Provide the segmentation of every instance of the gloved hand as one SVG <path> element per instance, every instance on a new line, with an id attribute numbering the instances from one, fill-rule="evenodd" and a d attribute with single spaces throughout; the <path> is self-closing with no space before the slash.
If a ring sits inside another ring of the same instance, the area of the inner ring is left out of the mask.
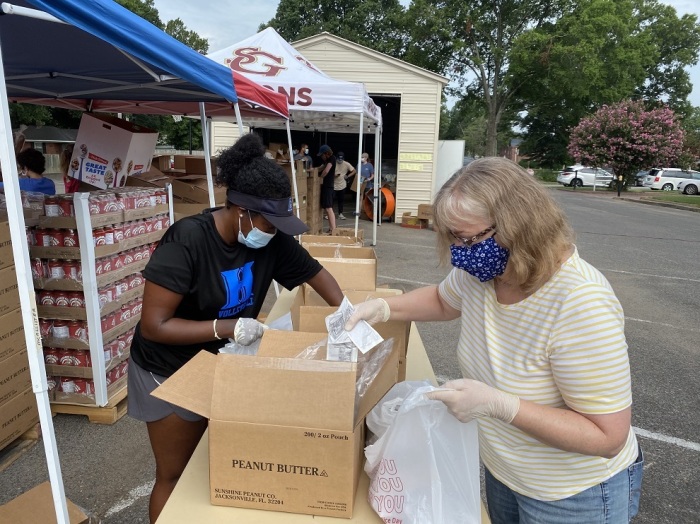
<path id="1" fill-rule="evenodd" d="M 268 328 L 266 325 L 252 318 L 239 318 L 236 323 L 234 330 L 234 336 L 233 338 L 236 343 L 247 346 L 259 339 Z"/>
<path id="2" fill-rule="evenodd" d="M 360 320 L 364 320 L 371 324 L 388 321 L 390 316 L 390 311 L 389 306 L 384 299 L 379 298 L 360 303 L 354 306 L 354 311 L 344 326 L 346 331 L 351 331 Z"/>
<path id="3" fill-rule="evenodd" d="M 499 390 L 479 381 L 468 379 L 459 379 L 445 383 L 442 387 L 446 390 L 434 391 L 427 394 L 430 399 L 443 401 L 449 412 L 462 422 L 468 422 L 476 418 L 485 417 L 494 418 L 510 424 L 519 411 L 520 403 L 519 397 Z"/>

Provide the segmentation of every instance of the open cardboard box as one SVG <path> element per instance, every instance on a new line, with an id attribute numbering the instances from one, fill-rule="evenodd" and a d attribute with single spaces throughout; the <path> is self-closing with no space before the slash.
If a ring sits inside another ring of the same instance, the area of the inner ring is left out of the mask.
<path id="1" fill-rule="evenodd" d="M 394 349 L 362 399 L 356 404 L 357 363 L 299 359 L 294 357 L 306 348 L 324 339 L 326 334 L 269 330 L 263 335 L 257 356 L 200 353 L 154 391 L 153 395 L 209 418 L 210 503 L 218 505 L 350 518 L 363 461 L 364 435 L 364 417 L 397 381 L 398 351 Z"/>
<path id="2" fill-rule="evenodd" d="M 338 309 L 330 306 L 309 286 L 304 284 L 302 289 L 295 296 L 290 308 L 292 326 L 295 331 L 309 332 L 326 331 L 325 321 L 326 317 Z M 406 359 L 410 328 L 410 322 L 391 320 L 387 322 L 375 324 L 373 328 L 386 340 L 394 338 L 394 346 L 399 352 L 399 372 L 398 381 L 406 380 Z M 376 298 L 384 298 L 402 294 L 403 290 L 387 288 L 379 288 L 373 291 L 343 290 L 343 293 L 353 305 Z"/>
<path id="3" fill-rule="evenodd" d="M 311 234 L 303 234 L 300 238 L 300 242 L 305 249 L 309 245 L 319 244 L 328 245 L 344 245 L 358 247 L 363 247 L 363 241 L 355 237 L 343 236 L 315 235 Z"/>
<path id="4" fill-rule="evenodd" d="M 188 174 L 172 180 L 172 187 L 173 195 L 181 199 L 186 202 L 195 203 L 209 203 L 209 197 L 207 179 L 206 175 L 192 175 Z M 214 185 L 214 197 L 216 205 L 222 205 L 226 200 L 227 187 Z"/>
<path id="5" fill-rule="evenodd" d="M 370 247 L 364 247 L 329 245 L 310 245 L 306 246 L 310 255 L 319 261 L 324 268 L 328 270 L 338 283 L 341 289 L 375 290 L 377 281 L 377 259 L 374 249 Z"/>

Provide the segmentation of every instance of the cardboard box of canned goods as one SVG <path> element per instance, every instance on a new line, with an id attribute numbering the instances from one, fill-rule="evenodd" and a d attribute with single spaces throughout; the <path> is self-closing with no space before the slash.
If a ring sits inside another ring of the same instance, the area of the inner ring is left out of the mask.
<path id="1" fill-rule="evenodd" d="M 200 353 L 154 391 L 155 396 L 209 418 L 210 502 L 215 505 L 350 518 L 364 457 L 364 418 L 369 411 L 397 381 L 398 351 L 394 348 L 360 401 L 356 402 L 357 363 L 294 358 L 304 349 L 324 339 L 326 334 L 269 330 L 262 336 L 258 356 Z"/>

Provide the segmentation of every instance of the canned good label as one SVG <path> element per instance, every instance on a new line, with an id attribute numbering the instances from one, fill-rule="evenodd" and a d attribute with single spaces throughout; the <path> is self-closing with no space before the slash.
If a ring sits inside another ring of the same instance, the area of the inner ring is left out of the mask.
<path id="1" fill-rule="evenodd" d="M 67 323 L 61 322 L 63 323 L 55 322 L 53 328 L 53 338 L 60 339 L 69 338 L 69 328 Z"/>
<path id="2" fill-rule="evenodd" d="M 59 388 L 61 392 L 69 394 L 75 392 L 75 383 L 73 377 L 61 377 L 60 379 Z"/>

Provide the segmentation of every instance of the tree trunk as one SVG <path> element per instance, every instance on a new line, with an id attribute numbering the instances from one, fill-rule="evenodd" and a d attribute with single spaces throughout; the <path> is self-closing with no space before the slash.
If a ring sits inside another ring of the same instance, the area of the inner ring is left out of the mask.
<path id="1" fill-rule="evenodd" d="M 497 132 L 500 115 L 496 108 L 491 106 L 490 103 L 487 125 L 486 139 L 485 156 L 498 156 Z"/>

